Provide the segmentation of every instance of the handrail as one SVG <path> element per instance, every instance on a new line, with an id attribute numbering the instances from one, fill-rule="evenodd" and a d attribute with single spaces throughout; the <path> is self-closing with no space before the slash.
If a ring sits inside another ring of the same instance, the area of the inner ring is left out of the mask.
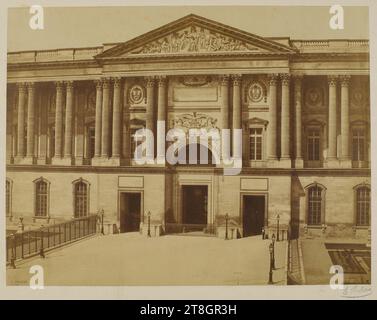
<path id="1" fill-rule="evenodd" d="M 21 260 L 27 258 L 38 255 L 44 258 L 44 253 L 48 250 L 59 247 L 63 245 L 68 244 L 94 234 L 98 232 L 98 223 L 100 220 L 98 215 L 91 215 L 80 218 L 75 218 L 71 220 L 59 223 L 41 227 L 37 229 L 16 233 L 6 236 L 6 262 L 15 268 L 15 261 Z"/>

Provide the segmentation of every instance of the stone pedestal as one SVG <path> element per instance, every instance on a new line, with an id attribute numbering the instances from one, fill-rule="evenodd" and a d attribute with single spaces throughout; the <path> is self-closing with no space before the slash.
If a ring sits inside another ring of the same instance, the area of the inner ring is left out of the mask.
<path id="1" fill-rule="evenodd" d="M 298 159 L 296 159 L 294 160 L 294 164 L 295 168 L 303 168 L 304 166 L 304 162 L 302 158 Z"/>
<path id="2" fill-rule="evenodd" d="M 71 158 L 54 158 L 56 157 L 52 158 L 52 164 L 54 165 L 58 165 L 69 166 L 73 163 L 72 162 Z"/>
<path id="3" fill-rule="evenodd" d="M 328 159 L 324 161 L 324 167 L 327 168 L 339 168 L 340 166 L 340 162 L 339 160 L 335 158 L 336 159 Z"/>
<path id="4" fill-rule="evenodd" d="M 352 161 L 348 159 L 341 159 L 340 162 L 340 167 L 343 168 L 352 168 Z"/>
<path id="5" fill-rule="evenodd" d="M 291 168 L 292 164 L 292 163 L 291 159 L 287 158 L 281 158 L 279 162 L 279 167 L 282 168 Z"/>

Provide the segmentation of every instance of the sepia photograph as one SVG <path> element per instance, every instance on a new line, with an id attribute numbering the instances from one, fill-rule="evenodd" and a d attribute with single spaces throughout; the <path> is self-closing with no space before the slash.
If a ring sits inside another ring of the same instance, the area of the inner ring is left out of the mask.
<path id="1" fill-rule="evenodd" d="M 371 174 L 371 113 L 369 15 L 369 6 L 326 5 L 142 6 L 96 6 L 66 6 L 61 0 L 59 6 L 21 5 L 7 8 L 6 87 L 4 133 L 5 172 L 4 201 L 4 266 L 7 287 L 176 286 L 253 286 L 257 292 L 262 286 L 275 287 L 322 285 L 331 286 L 356 285 L 368 292 L 371 285 L 372 209 Z"/>

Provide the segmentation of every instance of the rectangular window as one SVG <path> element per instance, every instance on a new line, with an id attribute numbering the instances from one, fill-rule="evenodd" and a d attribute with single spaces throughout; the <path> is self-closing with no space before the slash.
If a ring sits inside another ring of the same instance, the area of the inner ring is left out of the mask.
<path id="1" fill-rule="evenodd" d="M 43 217 L 47 216 L 48 196 L 48 186 L 47 182 L 43 181 L 40 181 L 36 183 L 36 199 L 35 216 L 39 217 Z"/>
<path id="2" fill-rule="evenodd" d="M 307 142 L 308 160 L 311 161 L 319 161 L 320 159 L 320 134 L 319 129 L 312 129 L 308 131 Z"/>
<path id="3" fill-rule="evenodd" d="M 357 129 L 354 129 L 352 133 L 352 160 L 355 161 L 365 161 L 365 130 L 361 128 Z"/>
<path id="4" fill-rule="evenodd" d="M 263 129 L 261 128 L 250 128 L 249 134 L 250 136 L 250 160 L 262 160 L 262 143 L 263 136 L 262 138 Z"/>
<path id="5" fill-rule="evenodd" d="M 370 224 L 370 189 L 366 187 L 362 187 L 357 190 L 357 220 L 356 222 L 357 226 L 369 226 Z"/>
<path id="6" fill-rule="evenodd" d="M 95 149 L 95 128 L 91 127 L 90 129 L 89 127 L 88 133 L 89 137 L 88 135 L 89 153 L 88 151 L 89 158 L 93 158 L 94 157 Z"/>

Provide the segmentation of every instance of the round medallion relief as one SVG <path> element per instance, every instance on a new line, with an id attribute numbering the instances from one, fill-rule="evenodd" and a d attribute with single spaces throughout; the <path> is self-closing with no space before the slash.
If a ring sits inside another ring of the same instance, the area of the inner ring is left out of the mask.
<path id="1" fill-rule="evenodd" d="M 142 102 L 144 97 L 144 92 L 143 88 L 139 85 L 134 85 L 130 90 L 129 96 L 130 102 L 134 104 L 138 104 Z"/>
<path id="2" fill-rule="evenodd" d="M 317 106 L 322 104 L 322 92 L 320 88 L 316 87 L 315 87 L 307 90 L 306 95 L 306 101 L 308 105 L 313 106 Z"/>
<path id="3" fill-rule="evenodd" d="M 353 91 L 352 97 L 353 103 L 358 104 L 364 103 L 363 102 L 363 100 L 364 96 L 362 91 L 363 90 L 359 88 L 355 88 Z"/>
<path id="4" fill-rule="evenodd" d="M 262 86 L 258 83 L 252 83 L 249 88 L 248 92 L 248 96 L 251 101 L 254 102 L 259 102 L 263 97 L 263 90 Z"/>

